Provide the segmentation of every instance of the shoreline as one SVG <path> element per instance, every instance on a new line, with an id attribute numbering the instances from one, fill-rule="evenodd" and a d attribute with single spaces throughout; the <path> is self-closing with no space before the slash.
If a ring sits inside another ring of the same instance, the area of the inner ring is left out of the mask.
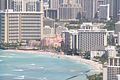
<path id="1" fill-rule="evenodd" d="M 75 61 L 79 61 L 81 63 L 85 64 L 90 65 L 92 69 L 90 69 L 90 73 L 91 71 L 91 70 L 98 73 L 101 73 L 103 69 L 102 64 L 99 63 L 91 60 L 84 59 L 79 56 L 75 56 L 65 55 L 60 54 L 62 55 L 58 54 L 54 53 L 56 52 L 50 52 L 39 50 L 4 50 L 6 51 L 15 52 L 26 53 L 27 52 L 31 54 L 40 54 L 45 55 L 56 56 L 60 58 L 66 59 L 70 59 Z"/>
<path id="2" fill-rule="evenodd" d="M 91 66 L 90 72 L 91 70 L 98 73 L 101 73 L 103 70 L 102 64 L 99 63 L 91 60 L 84 59 L 79 56 L 66 56 L 65 54 L 65 57 L 73 60 L 79 61 L 84 64 L 86 64 L 90 66 Z"/>

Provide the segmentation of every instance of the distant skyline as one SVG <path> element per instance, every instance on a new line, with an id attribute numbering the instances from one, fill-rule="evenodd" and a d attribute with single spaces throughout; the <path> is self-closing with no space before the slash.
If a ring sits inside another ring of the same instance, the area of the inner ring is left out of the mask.
<path id="1" fill-rule="evenodd" d="M 48 14 L 48 17 L 55 19 L 55 18 L 59 19 L 61 16 L 59 13 L 63 13 L 59 10 L 61 6 L 61 5 L 65 4 L 69 4 L 74 5 L 72 4 L 77 4 L 81 5 L 80 10 L 81 8 L 80 14 L 81 12 L 81 17 L 87 19 L 87 20 L 91 20 L 95 18 L 96 14 L 97 16 L 100 14 L 97 14 L 99 11 L 100 10 L 104 11 L 102 10 L 106 8 L 103 8 L 99 9 L 100 7 L 100 5 L 105 5 L 109 4 L 109 12 L 108 14 L 110 18 L 117 21 L 119 20 L 118 17 L 119 19 L 120 9 L 120 0 L 44 0 L 44 2 L 48 2 L 46 4 L 48 5 L 46 5 L 48 8 L 48 12 L 45 14 Z M 34 0 L 31 2 L 28 0 L 8 0 L 9 1 L 8 3 L 8 7 L 9 9 L 13 9 L 13 11 L 40 11 L 40 0 Z M 5 10 L 7 7 L 7 0 L 1 0 L 0 1 L 0 10 L 6 11 Z M 50 17 L 52 13 L 53 14 L 55 14 L 51 16 L 53 17 Z M 62 17 L 63 16 L 67 14 L 63 14 Z M 18 2 L 21 1 L 22 1 L 22 3 Z M 22 6 L 24 5 L 25 7 Z M 70 10 L 65 10 L 68 11 Z M 50 10 L 51 8 L 51 12 Z M 98 19 L 100 19 L 99 17 Z M 55 10 L 57 11 L 54 11 Z"/>

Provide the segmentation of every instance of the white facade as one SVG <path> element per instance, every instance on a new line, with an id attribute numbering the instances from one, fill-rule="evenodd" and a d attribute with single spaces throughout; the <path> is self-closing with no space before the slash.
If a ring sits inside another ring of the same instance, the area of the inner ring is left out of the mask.
<path id="1" fill-rule="evenodd" d="M 108 64 L 104 67 L 103 72 L 103 80 L 119 80 L 118 76 L 119 77 L 118 75 L 120 75 L 120 57 L 112 57 L 108 59 Z"/>
<path id="2" fill-rule="evenodd" d="M 92 22 L 87 22 L 89 23 L 83 23 L 80 27 L 80 29 L 92 29 L 93 26 L 91 25 L 93 25 Z"/>
<path id="3" fill-rule="evenodd" d="M 109 46 L 104 49 L 107 51 L 108 55 L 108 57 L 116 57 L 117 52 L 115 48 L 115 46 Z"/>
<path id="4" fill-rule="evenodd" d="M 107 67 L 105 65 L 103 68 L 103 80 L 107 80 Z"/>
<path id="5" fill-rule="evenodd" d="M 118 79 L 117 77 L 117 80 L 120 80 L 120 75 L 117 75 Z"/>
<path id="6" fill-rule="evenodd" d="M 120 32 L 118 32 L 118 45 L 120 45 Z"/>
<path id="7" fill-rule="evenodd" d="M 43 30 L 43 33 L 44 37 L 49 37 L 54 36 L 54 29 L 49 26 L 45 26 Z"/>
<path id="8" fill-rule="evenodd" d="M 80 29 L 96 29 L 94 30 L 99 29 L 100 29 L 104 28 L 105 24 L 101 23 L 97 23 L 87 22 L 83 22 L 85 23 L 81 24 Z"/>
<path id="9" fill-rule="evenodd" d="M 63 3 L 66 4 L 72 4 L 77 3 L 77 0 L 63 0 Z"/>
<path id="10" fill-rule="evenodd" d="M 55 30 L 55 34 L 60 34 L 65 31 L 68 31 L 68 28 L 60 26 L 58 26 Z"/>
<path id="11" fill-rule="evenodd" d="M 90 59 L 93 60 L 95 56 L 96 57 L 101 57 L 104 53 L 105 55 L 105 51 L 90 51 Z"/>

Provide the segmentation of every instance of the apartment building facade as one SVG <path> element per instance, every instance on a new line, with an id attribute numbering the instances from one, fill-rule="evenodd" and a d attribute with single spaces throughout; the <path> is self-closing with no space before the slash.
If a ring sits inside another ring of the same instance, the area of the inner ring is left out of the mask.
<path id="1" fill-rule="evenodd" d="M 14 12 L 11 11 L 7 12 L 0 12 L 0 35 L 1 33 L 0 37 L 1 41 L 6 43 L 10 43 L 14 42 L 14 43 L 18 41 L 21 42 L 21 41 L 25 41 L 25 42 L 29 40 L 37 40 L 41 38 L 41 14 L 43 13 L 37 12 Z"/>

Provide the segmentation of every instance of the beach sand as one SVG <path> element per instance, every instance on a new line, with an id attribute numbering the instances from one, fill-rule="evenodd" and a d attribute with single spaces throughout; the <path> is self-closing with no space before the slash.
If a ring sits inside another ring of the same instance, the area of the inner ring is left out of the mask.
<path id="1" fill-rule="evenodd" d="M 102 72 L 103 72 L 103 68 L 102 64 L 99 63 L 91 60 L 84 59 L 79 56 L 66 56 L 65 54 L 65 57 L 70 58 L 70 59 L 79 61 L 85 64 L 87 64 L 91 66 L 93 68 L 91 70 L 99 73 Z"/>
<path id="2" fill-rule="evenodd" d="M 91 60 L 84 59 L 79 56 L 75 56 L 65 55 L 60 55 L 59 53 L 59 55 L 56 53 L 44 51 L 38 50 L 33 51 L 35 50 L 26 50 L 28 51 L 24 50 L 5 50 L 7 51 L 11 52 L 9 51 L 14 52 L 24 53 L 28 52 L 26 53 L 39 54 L 45 54 L 53 56 L 58 56 L 56 57 L 62 58 L 74 60 L 79 61 L 82 63 L 90 65 L 92 68 L 92 70 L 98 73 L 102 72 L 103 70 L 102 64 L 99 63 Z"/>

